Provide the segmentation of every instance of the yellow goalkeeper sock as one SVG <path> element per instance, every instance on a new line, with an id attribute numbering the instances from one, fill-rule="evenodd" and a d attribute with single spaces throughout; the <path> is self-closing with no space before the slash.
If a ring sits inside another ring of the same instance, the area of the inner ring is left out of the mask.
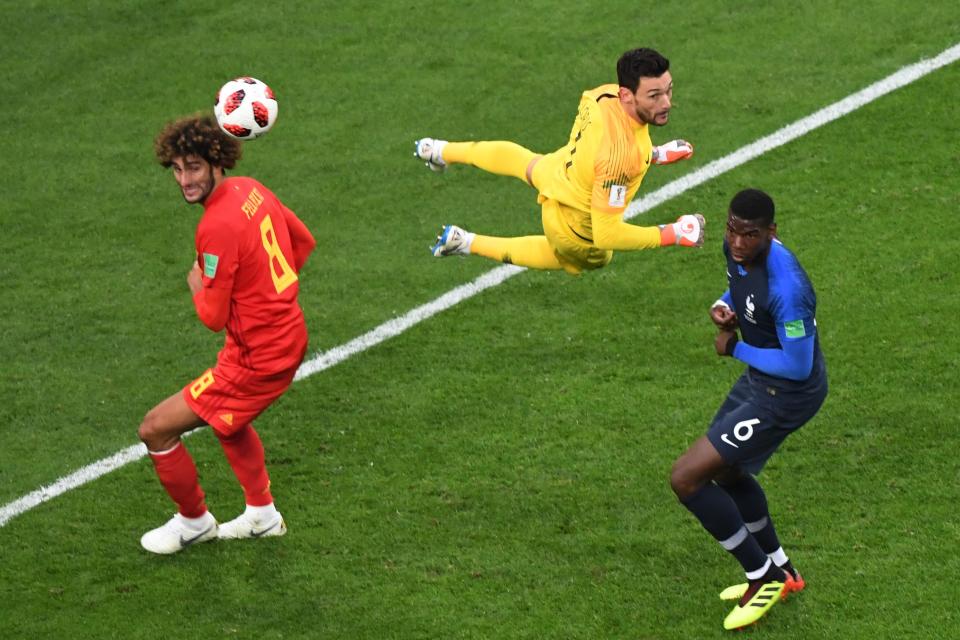
<path id="1" fill-rule="evenodd" d="M 448 142 L 444 147 L 442 153 L 443 159 L 447 164 L 454 163 L 470 164 L 485 171 L 499 175 L 512 176 L 526 182 L 526 169 L 530 162 L 539 155 L 515 143 L 507 141 L 481 141 L 479 142 Z"/>
<path id="2" fill-rule="evenodd" d="M 541 270 L 559 270 L 564 268 L 557 258 L 552 247 L 545 236 L 533 236 L 505 238 L 478 235 L 474 238 L 470 248 L 471 254 L 477 255 L 501 262 Z"/>

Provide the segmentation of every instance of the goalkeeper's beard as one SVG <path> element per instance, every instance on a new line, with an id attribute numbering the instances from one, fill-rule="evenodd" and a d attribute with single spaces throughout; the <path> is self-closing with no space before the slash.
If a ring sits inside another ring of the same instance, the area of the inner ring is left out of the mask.
<path id="1" fill-rule="evenodd" d="M 661 112 L 656 112 L 651 115 L 642 113 L 638 109 L 637 115 L 640 120 L 646 124 L 659 127 L 668 124 L 669 120 L 669 109 Z M 662 122 L 658 122 L 658 117 L 662 117 Z"/>

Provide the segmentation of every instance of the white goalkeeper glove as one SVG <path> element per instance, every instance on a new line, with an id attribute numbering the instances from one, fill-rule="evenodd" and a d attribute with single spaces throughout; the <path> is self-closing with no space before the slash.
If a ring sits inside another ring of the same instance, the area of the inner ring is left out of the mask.
<path id="1" fill-rule="evenodd" d="M 689 158 L 693 153 L 693 148 L 691 144 L 686 141 L 677 139 L 660 146 L 653 147 L 652 152 L 652 163 L 659 165 L 668 164 Z"/>
<path id="2" fill-rule="evenodd" d="M 675 223 L 659 226 L 661 237 L 661 246 L 677 245 L 687 247 L 702 247 L 704 237 L 705 219 L 700 213 L 682 215 Z"/>

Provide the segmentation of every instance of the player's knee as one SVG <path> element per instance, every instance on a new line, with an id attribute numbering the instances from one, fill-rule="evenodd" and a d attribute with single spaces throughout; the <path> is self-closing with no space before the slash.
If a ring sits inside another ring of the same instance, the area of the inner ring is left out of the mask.
<path id="1" fill-rule="evenodd" d="M 162 426 L 158 410 L 154 408 L 144 416 L 138 429 L 138 438 L 152 451 L 158 451 L 163 449 L 165 437 Z"/>
<path id="2" fill-rule="evenodd" d="M 683 501 L 693 495 L 699 489 L 701 485 L 695 477 L 691 474 L 681 458 L 676 461 L 672 467 L 669 480 L 671 488 L 679 500 Z"/>
<path id="3" fill-rule="evenodd" d="M 149 446 L 149 442 L 155 434 L 151 412 L 144 417 L 139 426 L 137 433 L 140 440 Z"/>
<path id="4" fill-rule="evenodd" d="M 680 500 L 690 497 L 693 493 L 690 486 L 690 479 L 688 474 L 684 471 L 682 462 L 679 460 L 673 463 L 673 467 L 670 471 L 670 487 Z"/>

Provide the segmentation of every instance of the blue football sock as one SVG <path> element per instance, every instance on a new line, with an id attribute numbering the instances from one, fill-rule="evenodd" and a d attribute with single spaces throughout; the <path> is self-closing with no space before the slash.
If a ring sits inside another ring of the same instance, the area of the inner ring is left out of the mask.
<path id="1" fill-rule="evenodd" d="M 753 475 L 743 474 L 735 482 L 722 484 L 721 488 L 728 493 L 735 503 L 745 523 L 747 528 L 766 554 L 772 554 L 782 548 L 769 513 L 767 499 L 761 486 Z"/>
<path id="2" fill-rule="evenodd" d="M 691 496 L 681 502 L 701 523 L 706 530 L 728 551 L 738 560 L 746 573 L 751 574 L 763 569 L 768 561 L 767 556 L 754 537 L 747 531 L 743 518 L 734 501 L 725 491 L 713 483 L 709 483 Z"/>

